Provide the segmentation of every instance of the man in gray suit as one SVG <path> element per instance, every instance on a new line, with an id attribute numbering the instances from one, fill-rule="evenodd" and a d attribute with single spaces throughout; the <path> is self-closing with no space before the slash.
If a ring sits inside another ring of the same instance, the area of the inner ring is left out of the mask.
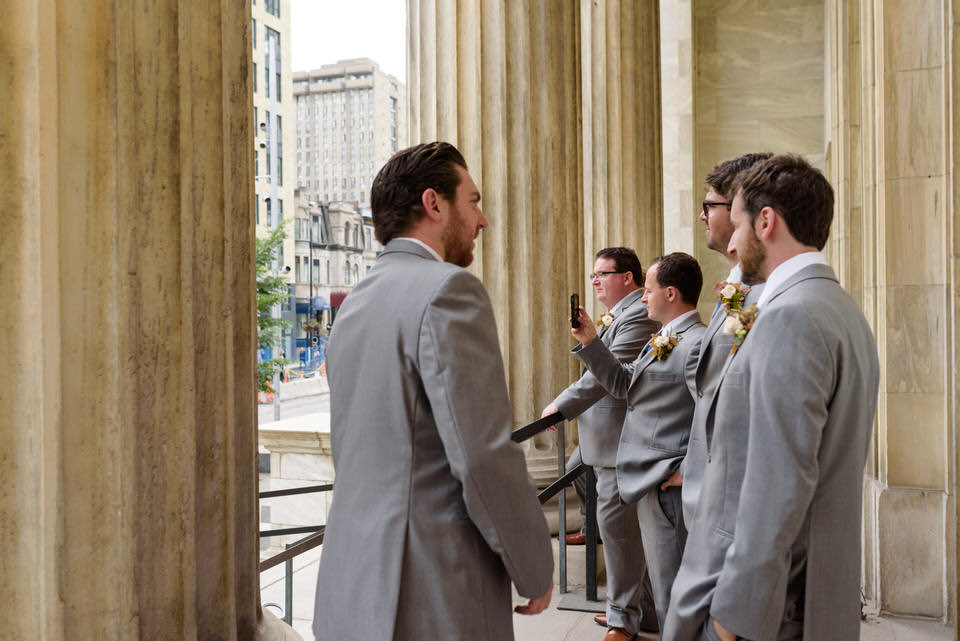
<path id="1" fill-rule="evenodd" d="M 596 337 L 596 332 L 585 312 L 581 313 L 582 327 L 571 331 L 581 344 L 574 352 L 612 396 L 628 400 L 627 412 L 618 449 L 616 469 L 620 495 L 626 503 L 636 504 L 645 554 L 652 584 L 658 619 L 662 622 L 667 610 L 671 587 L 682 557 L 685 536 L 679 487 L 665 485 L 684 457 L 694 410 L 693 380 L 704 326 L 700 321 L 696 306 L 702 285 L 702 273 L 695 259 L 685 253 L 673 253 L 656 259 L 647 272 L 643 299 L 651 318 L 662 323 L 662 329 L 650 338 L 637 360 L 625 366 Z"/>
<path id="2" fill-rule="evenodd" d="M 823 175 L 798 156 L 777 156 L 759 164 L 738 179 L 731 217 L 734 229 L 731 241 L 746 271 L 756 272 L 767 281 L 756 307 L 728 325 L 739 347 L 724 365 L 712 409 L 716 416 L 702 485 L 686 553 L 676 581 L 663 640 L 719 639 L 848 641 L 859 636 L 860 529 L 862 476 L 872 429 L 879 378 L 878 360 L 873 336 L 857 304 L 842 289 L 823 255 L 833 214 L 833 191 Z"/>
<path id="3" fill-rule="evenodd" d="M 578 419 L 579 454 L 583 462 L 594 467 L 597 480 L 597 520 L 602 542 L 607 577 L 606 614 L 594 618 L 599 622 L 633 636 L 640 629 L 656 631 L 655 619 L 647 577 L 640 531 L 635 509 L 622 503 L 617 484 L 616 471 L 617 452 L 626 410 L 626 401 L 611 397 L 591 373 L 584 368 L 582 376 L 558 395 L 543 411 L 544 416 L 560 411 L 567 420 Z M 591 280 L 599 302 L 609 310 L 601 319 L 600 340 L 616 358 L 624 362 L 634 361 L 651 334 L 659 329 L 659 324 L 648 317 L 646 305 L 641 301 L 643 276 L 641 264 L 634 250 L 623 247 L 609 247 L 597 252 Z M 576 450 L 570 459 L 573 464 L 578 455 Z"/>
<path id="4" fill-rule="evenodd" d="M 687 523 L 692 521 L 706 462 L 706 441 L 712 430 L 712 416 L 709 410 L 720 373 L 733 345 L 733 336 L 721 330 L 728 313 L 755 303 L 763 288 L 762 280 L 755 274 L 743 275 L 737 252 L 729 249 L 732 226 L 730 222 L 730 209 L 734 195 L 732 189 L 735 178 L 755 164 L 771 157 L 771 152 L 746 154 L 724 162 L 713 168 L 706 178 L 707 192 L 703 201 L 700 220 L 704 222 L 707 247 L 724 255 L 732 267 L 725 280 L 717 285 L 718 299 L 702 341 L 695 377 L 697 402 L 687 452 L 678 474 L 668 481 L 668 485 L 681 484 L 684 518 Z M 729 285 L 737 286 L 745 295 L 741 300 L 727 300 L 722 291 Z"/>
<path id="5" fill-rule="evenodd" d="M 548 529 L 520 448 L 510 440 L 512 418 L 493 313 L 483 284 L 463 268 L 471 262 L 474 240 L 487 223 L 478 205 L 480 196 L 460 153 L 448 143 L 429 143 L 400 151 L 381 169 L 372 186 L 371 200 L 376 237 L 386 245 L 376 265 L 342 305 L 330 340 L 328 370 L 331 393 L 331 439 L 337 480 L 320 563 L 313 629 L 319 641 L 383 640 L 500 640 L 513 638 L 510 581 L 529 602 L 516 608 L 522 614 L 540 613 L 550 602 L 553 564 Z"/>

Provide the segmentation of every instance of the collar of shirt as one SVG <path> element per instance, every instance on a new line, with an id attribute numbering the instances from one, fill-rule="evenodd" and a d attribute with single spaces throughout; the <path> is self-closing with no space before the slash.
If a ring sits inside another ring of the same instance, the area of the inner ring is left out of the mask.
<path id="1" fill-rule="evenodd" d="M 664 325 L 658 333 L 662 336 L 667 336 L 671 334 L 673 326 L 681 324 L 684 321 L 698 312 L 695 308 L 678 316 L 671 321 L 666 325 Z"/>
<path id="2" fill-rule="evenodd" d="M 439 254 L 437 251 L 424 242 L 416 238 L 410 237 L 398 237 L 404 240 L 416 243 L 423 247 L 433 256 L 436 261 L 440 262 L 444 262 L 443 258 Z"/>
<path id="3" fill-rule="evenodd" d="M 772 271 L 766 281 L 766 285 L 757 302 L 758 308 L 762 308 L 767 300 L 792 276 L 806 267 L 817 264 L 829 265 L 823 253 L 816 251 L 799 254 L 783 262 Z"/>
<path id="4" fill-rule="evenodd" d="M 742 272 L 741 267 L 739 262 L 736 265 L 732 267 L 726 279 L 726 283 L 742 283 Z"/>

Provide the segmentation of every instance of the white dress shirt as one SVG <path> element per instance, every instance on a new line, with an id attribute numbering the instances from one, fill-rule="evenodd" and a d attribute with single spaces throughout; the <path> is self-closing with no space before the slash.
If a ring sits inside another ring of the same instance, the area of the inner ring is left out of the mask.
<path id="1" fill-rule="evenodd" d="M 766 281 L 766 285 L 757 302 L 758 308 L 762 308 L 766 301 L 792 276 L 806 267 L 817 264 L 829 265 L 823 253 L 816 251 L 812 251 L 799 254 L 783 262 L 772 271 Z"/>

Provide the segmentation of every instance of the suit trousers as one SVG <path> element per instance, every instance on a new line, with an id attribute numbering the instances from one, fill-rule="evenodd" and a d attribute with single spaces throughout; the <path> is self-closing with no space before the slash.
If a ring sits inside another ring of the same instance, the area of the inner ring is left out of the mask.
<path id="1" fill-rule="evenodd" d="M 778 632 L 777 641 L 802 641 L 803 637 L 803 633 L 802 624 L 798 622 L 785 622 Z M 712 617 L 708 617 L 704 624 L 696 641 L 721 641 L 713 625 L 713 621 Z M 749 641 L 738 636 L 738 640 Z"/>
<path id="2" fill-rule="evenodd" d="M 632 634 L 637 632 L 644 616 L 653 616 L 649 601 L 650 588 L 644 586 L 651 580 L 647 577 L 643 542 L 635 508 L 621 501 L 616 478 L 616 468 L 595 466 L 598 499 L 597 506 L 597 520 L 601 538 L 607 578 L 606 613 L 608 626 L 620 627 Z"/>
<path id="3" fill-rule="evenodd" d="M 582 521 L 580 532 L 585 535 L 586 529 L 586 487 L 585 474 L 581 474 L 573 482 Z M 571 454 L 565 467 L 565 474 L 570 472 L 582 463 L 581 449 L 578 445 Z"/>
<path id="4" fill-rule="evenodd" d="M 652 584 L 657 616 L 662 630 L 669 604 L 670 592 L 680 566 L 687 533 L 683 521 L 681 491 L 681 487 L 670 487 L 665 490 L 655 487 L 642 496 L 637 505 L 637 514 L 641 529 L 648 570 Z"/>

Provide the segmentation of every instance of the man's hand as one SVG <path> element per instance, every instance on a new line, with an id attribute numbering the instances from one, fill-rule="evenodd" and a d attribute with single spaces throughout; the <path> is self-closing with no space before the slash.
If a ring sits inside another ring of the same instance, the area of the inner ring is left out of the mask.
<path id="1" fill-rule="evenodd" d="M 721 641 L 736 641 L 737 638 L 736 635 L 725 628 L 715 619 L 711 618 L 714 629 L 718 636 Z"/>
<path id="2" fill-rule="evenodd" d="M 555 404 L 551 402 L 543 410 L 541 414 L 541 419 L 547 416 L 558 412 L 559 411 Z M 548 431 L 556 431 L 556 424 L 547 428 Z"/>
<path id="3" fill-rule="evenodd" d="M 519 605 L 514 608 L 514 611 L 519 614 L 528 615 L 533 615 L 538 614 L 547 608 L 552 598 L 552 592 L 554 585 L 552 581 L 546 593 L 541 597 L 535 599 L 531 599 L 526 605 Z"/>
<path id="4" fill-rule="evenodd" d="M 677 486 L 677 487 L 682 486 L 683 478 L 680 473 L 678 468 L 660 485 L 660 490 L 665 490 L 670 487 Z"/>
<path id="5" fill-rule="evenodd" d="M 598 336 L 595 325 L 583 307 L 580 307 L 578 318 L 580 325 L 577 329 L 571 328 L 571 333 L 581 345 L 585 346 L 592 342 Z"/>

